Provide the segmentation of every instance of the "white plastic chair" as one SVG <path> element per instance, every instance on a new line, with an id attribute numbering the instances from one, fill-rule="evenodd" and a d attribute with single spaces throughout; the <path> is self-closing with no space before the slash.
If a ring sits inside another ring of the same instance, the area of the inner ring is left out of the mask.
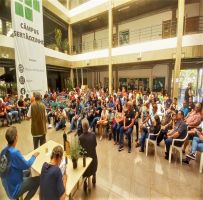
<path id="1" fill-rule="evenodd" d="M 200 170 L 199 168 L 200 173 L 202 173 L 203 165 L 203 152 L 201 152 L 200 163 Z"/>
<path id="2" fill-rule="evenodd" d="M 183 144 L 186 139 L 187 139 L 188 135 L 188 130 L 186 136 L 186 137 L 182 139 L 173 139 L 172 144 L 170 147 L 169 156 L 169 163 L 171 163 L 172 152 L 173 150 L 174 148 L 174 150 L 179 152 L 180 154 L 180 162 L 182 166 L 182 156 L 183 158 L 182 153 L 183 155 L 182 150 Z M 179 147 L 175 145 L 175 142 L 182 142 L 182 145 Z"/>
<path id="3" fill-rule="evenodd" d="M 155 149 L 155 155 L 157 155 L 157 139 L 161 131 L 161 128 L 160 130 L 157 134 L 149 133 L 148 138 L 146 140 L 146 157 L 148 154 L 148 149 L 149 143 L 152 143 L 154 145 Z M 151 139 L 150 140 L 150 136 L 156 136 L 156 139 L 155 140 Z"/>

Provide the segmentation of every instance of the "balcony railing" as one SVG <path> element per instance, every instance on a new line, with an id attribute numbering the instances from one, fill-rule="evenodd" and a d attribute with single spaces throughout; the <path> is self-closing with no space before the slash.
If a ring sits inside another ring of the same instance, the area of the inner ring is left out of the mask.
<path id="1" fill-rule="evenodd" d="M 122 31 L 116 34 L 113 34 L 113 38 L 112 45 L 113 47 L 117 47 L 125 45 L 141 43 L 147 41 L 151 41 L 169 38 L 176 37 L 177 23 L 176 21 L 169 20 L 153 26 L 148 26 L 141 28 L 136 28 L 128 30 Z M 104 37 L 90 41 L 84 41 L 81 43 L 77 43 L 72 46 L 71 50 L 73 54 L 78 54 L 98 50 L 104 49 L 108 48 L 108 36 L 104 36 Z M 198 33 L 203 33 L 203 15 L 198 17 L 186 18 L 184 24 L 184 35 Z M 10 21 L 0 20 L 0 34 L 6 35 L 12 37 L 12 25 Z M 50 49 L 55 49 L 55 43 L 54 32 L 52 33 L 44 35 L 44 41 L 45 47 L 52 48 Z M 63 52 L 64 47 L 59 50 Z M 63 47 L 63 42 L 62 45 Z"/>
<path id="2" fill-rule="evenodd" d="M 114 34 L 112 43 L 113 47 L 117 47 L 125 45 L 140 43 L 147 41 L 152 41 L 156 40 L 169 38 L 176 37 L 177 23 L 177 21 L 167 20 L 169 21 L 165 21 L 161 24 L 154 25 L 152 26 L 148 26 L 141 28 L 137 28 L 129 30 L 121 31 L 117 34 Z M 73 45 L 72 50 L 74 54 L 82 53 L 92 51 L 108 48 L 108 36 L 102 38 L 91 41 L 85 42 L 84 40 L 82 43 L 76 44 Z M 196 17 L 186 18 L 184 24 L 184 35 L 198 33 L 203 33 L 203 16 L 198 16 L 200 17 Z"/>

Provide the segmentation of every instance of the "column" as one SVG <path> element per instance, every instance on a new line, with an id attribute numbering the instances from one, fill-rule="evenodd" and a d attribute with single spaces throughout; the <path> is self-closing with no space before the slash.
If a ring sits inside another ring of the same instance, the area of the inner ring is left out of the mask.
<path id="1" fill-rule="evenodd" d="M 83 68 L 81 68 L 81 87 L 83 84 Z"/>
<path id="2" fill-rule="evenodd" d="M 71 55 L 73 50 L 73 37 L 72 26 L 73 25 L 69 24 L 68 29 L 68 37 L 69 51 L 70 56 Z"/>
<path id="3" fill-rule="evenodd" d="M 112 31 L 113 27 L 112 26 L 113 22 L 112 13 L 112 0 L 109 0 L 109 4 L 108 17 L 108 25 L 109 33 L 108 31 L 109 35 L 108 34 L 109 42 L 109 70 L 108 68 L 109 72 L 108 70 L 109 80 L 109 94 L 112 94 Z"/>
<path id="4" fill-rule="evenodd" d="M 70 74 L 70 80 L 73 87 L 74 89 L 74 76 L 73 69 L 71 67 Z"/>
<path id="5" fill-rule="evenodd" d="M 80 86 L 79 85 L 78 75 L 78 71 L 76 67 L 76 83 L 77 83 L 76 87 Z"/>
<path id="6" fill-rule="evenodd" d="M 184 24 L 184 14 L 185 4 L 185 0 L 178 0 L 178 14 L 177 31 L 177 39 L 176 56 L 174 69 L 174 73 L 173 90 L 173 97 L 179 97 L 179 78 L 181 65 L 182 47 L 183 28 Z"/>
<path id="7" fill-rule="evenodd" d="M 70 0 L 66 0 L 66 7 L 69 11 L 70 5 Z"/>
<path id="8" fill-rule="evenodd" d="M 117 92 L 118 86 L 118 68 L 116 68 L 115 71 L 115 75 L 114 86 L 114 90 L 116 90 Z"/>
<path id="9" fill-rule="evenodd" d="M 2 24 L 2 33 L 3 35 L 7 35 L 7 31 L 6 22 L 5 20 L 1 20 Z"/>

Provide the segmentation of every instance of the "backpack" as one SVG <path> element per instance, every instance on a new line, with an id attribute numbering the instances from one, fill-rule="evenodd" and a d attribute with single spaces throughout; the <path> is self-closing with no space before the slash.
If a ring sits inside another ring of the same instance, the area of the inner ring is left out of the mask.
<path id="1" fill-rule="evenodd" d="M 9 152 L 7 147 L 6 149 L 1 152 L 0 159 L 0 177 L 2 178 L 7 177 L 5 176 L 9 173 L 11 165 L 10 153 Z"/>

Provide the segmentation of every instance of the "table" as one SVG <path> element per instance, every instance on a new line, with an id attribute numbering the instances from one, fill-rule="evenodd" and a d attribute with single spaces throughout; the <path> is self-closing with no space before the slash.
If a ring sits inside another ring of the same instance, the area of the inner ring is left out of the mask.
<path id="1" fill-rule="evenodd" d="M 86 160 L 86 167 L 83 167 L 83 159 L 81 158 L 78 159 L 78 164 L 77 169 L 73 169 L 73 167 L 71 159 L 68 158 L 68 162 L 66 172 L 68 176 L 66 187 L 66 195 L 69 196 L 70 200 L 72 198 L 72 194 L 71 194 L 73 190 L 88 167 L 92 161 L 92 158 L 87 157 Z M 48 141 L 48 142 L 36 149 L 31 152 L 25 156 L 25 159 L 30 159 L 30 158 L 35 152 L 39 152 L 40 153 L 38 157 L 36 159 L 32 166 L 32 168 L 37 174 L 41 174 L 41 169 L 44 162 L 49 162 L 52 150 L 54 147 L 59 145 L 62 146 L 62 145 L 51 140 Z M 46 151 L 47 149 L 48 147 L 48 152 Z"/>

